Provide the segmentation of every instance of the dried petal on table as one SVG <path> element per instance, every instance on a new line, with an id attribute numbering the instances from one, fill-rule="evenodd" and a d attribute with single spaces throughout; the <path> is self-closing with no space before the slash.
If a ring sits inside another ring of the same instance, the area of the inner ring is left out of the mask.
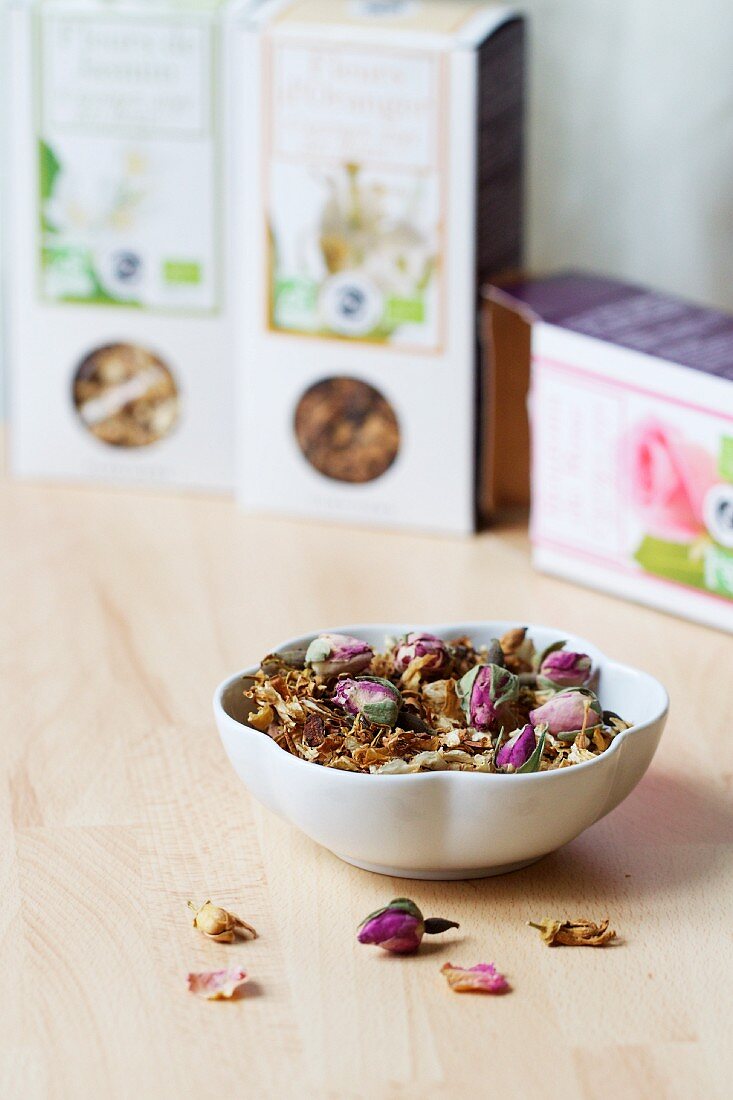
<path id="1" fill-rule="evenodd" d="M 457 992 L 476 992 L 492 994 L 502 994 L 508 992 L 511 988 L 505 976 L 497 971 L 493 963 L 479 963 L 469 968 L 457 967 L 450 963 L 446 963 L 441 969 L 441 973 L 445 976 L 451 989 Z"/>
<path id="2" fill-rule="evenodd" d="M 203 905 L 197 908 L 192 902 L 188 901 L 188 906 L 194 913 L 193 926 L 209 938 L 221 942 L 233 942 L 237 936 L 257 938 L 257 932 L 253 927 L 234 914 L 208 900 Z"/>
<path id="3" fill-rule="evenodd" d="M 539 922 L 527 922 L 530 926 L 539 930 L 544 941 L 549 946 L 556 945 L 602 947 L 616 938 L 616 932 L 609 928 L 609 920 L 607 919 L 599 924 L 583 919 L 572 921 L 559 921 L 546 918 Z"/>
<path id="4" fill-rule="evenodd" d="M 187 979 L 189 991 L 206 999 L 213 1000 L 231 999 L 247 980 L 247 972 L 241 968 L 233 968 L 193 973 L 189 973 Z"/>

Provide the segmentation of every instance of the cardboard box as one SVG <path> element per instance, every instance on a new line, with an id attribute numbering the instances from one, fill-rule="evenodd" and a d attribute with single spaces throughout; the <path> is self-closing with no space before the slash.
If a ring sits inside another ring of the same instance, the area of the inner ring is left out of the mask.
<path id="1" fill-rule="evenodd" d="M 530 446 L 527 402 L 530 368 L 530 328 L 526 321 L 511 305 L 506 306 L 492 297 L 495 286 L 484 287 L 484 299 L 481 318 L 482 374 L 483 391 L 479 475 L 479 516 L 488 523 L 501 522 L 508 517 L 526 513 L 530 498 Z M 516 272 L 513 277 L 508 277 L 502 284 L 510 286 L 521 277 Z"/>
<path id="2" fill-rule="evenodd" d="M 535 563 L 540 569 L 718 627 L 733 630 L 733 317 L 671 297 L 613 280 L 575 273 L 491 289 L 488 294 L 501 309 L 513 311 L 531 330 L 531 374 L 532 494 L 531 533 Z"/>
<path id="3" fill-rule="evenodd" d="M 14 0 L 8 13 L 9 107 L 7 114 L 9 174 L 5 248 L 11 412 L 11 467 L 18 475 L 216 489 L 232 487 L 234 477 L 234 424 L 230 302 L 225 283 L 227 230 L 221 116 L 221 17 L 225 4 L 219 0 L 112 0 L 56 0 L 52 3 Z"/>
<path id="4" fill-rule="evenodd" d="M 477 427 L 480 405 L 477 353 L 478 288 L 491 275 L 518 265 L 521 249 L 523 72 L 523 23 L 511 9 L 465 0 L 378 3 L 358 0 L 297 0 L 265 4 L 236 24 L 228 38 L 236 90 L 229 98 L 241 219 L 237 232 L 240 360 L 242 364 L 240 498 L 247 507 L 372 524 L 458 532 L 474 530 L 477 507 Z"/>

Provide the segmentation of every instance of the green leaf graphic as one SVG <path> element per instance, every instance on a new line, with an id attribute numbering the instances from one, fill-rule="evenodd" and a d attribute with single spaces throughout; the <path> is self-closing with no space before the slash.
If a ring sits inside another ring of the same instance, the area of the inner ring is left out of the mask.
<path id="1" fill-rule="evenodd" d="M 706 589 L 703 554 L 691 552 L 691 548 L 688 544 L 671 542 L 650 536 L 645 536 L 634 556 L 636 561 L 646 570 L 652 573 L 683 584 Z"/>
<path id="2" fill-rule="evenodd" d="M 51 197 L 56 179 L 61 169 L 61 165 L 51 146 L 39 139 L 39 183 L 40 197 L 44 201 Z"/>

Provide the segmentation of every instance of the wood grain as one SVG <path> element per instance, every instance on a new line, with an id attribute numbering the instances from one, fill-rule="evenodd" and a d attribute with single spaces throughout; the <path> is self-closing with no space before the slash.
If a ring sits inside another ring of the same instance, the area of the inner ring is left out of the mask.
<path id="1" fill-rule="evenodd" d="M 732 638 L 534 574 L 521 525 L 462 541 L 384 534 L 248 517 L 227 501 L 4 483 L 0 488 L 1 713 L 0 862 L 0 1095 L 11 1097 L 431 1097 L 469 1095 L 582 1098 L 729 1097 L 732 1077 L 730 979 L 733 968 L 733 773 L 730 716 L 733 712 Z M 571 845 L 523 872 L 485 881 L 405 884 L 349 868 L 252 802 L 230 770 L 213 728 L 209 697 L 216 682 L 290 634 L 350 620 L 485 618 L 545 621 L 592 637 L 614 658 L 639 663 L 670 686 L 673 716 L 649 776 L 625 804 Z M 429 913 L 459 919 L 462 929 L 430 944 L 414 959 L 399 960 L 355 944 L 354 927 L 365 913 L 405 890 Z M 526 920 L 554 915 L 610 917 L 624 943 L 601 951 L 546 949 Z M 191 928 L 186 901 L 210 896 L 230 906 L 259 929 L 260 939 L 231 947 L 206 941 Z M 253 975 L 252 989 L 237 1004 L 200 1003 L 184 989 L 187 970 L 240 963 Z M 501 1000 L 450 994 L 438 969 L 447 960 L 460 964 L 495 960 L 515 989 Z"/>

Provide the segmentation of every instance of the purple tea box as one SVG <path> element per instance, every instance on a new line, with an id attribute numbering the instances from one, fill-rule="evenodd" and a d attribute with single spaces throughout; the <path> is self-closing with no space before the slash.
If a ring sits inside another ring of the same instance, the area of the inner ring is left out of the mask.
<path id="1" fill-rule="evenodd" d="M 531 327 L 530 421 L 532 446 L 531 529 L 534 564 L 543 570 L 723 629 L 733 630 L 733 317 L 674 297 L 610 279 L 571 273 L 490 290 L 493 300 L 519 313 Z"/>

